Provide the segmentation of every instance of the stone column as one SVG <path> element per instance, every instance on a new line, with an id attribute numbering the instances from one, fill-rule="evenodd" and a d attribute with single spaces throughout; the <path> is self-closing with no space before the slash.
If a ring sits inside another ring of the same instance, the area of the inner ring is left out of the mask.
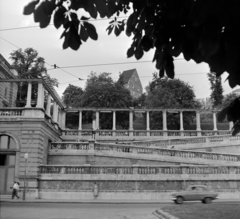
<path id="1" fill-rule="evenodd" d="M 116 134 L 115 130 L 116 132 L 116 111 L 113 111 L 113 124 L 112 131 L 113 129 L 112 135 L 115 136 Z"/>
<path id="2" fill-rule="evenodd" d="M 129 130 L 133 130 L 133 111 L 129 111 Z"/>
<path id="3" fill-rule="evenodd" d="M 46 110 L 46 114 L 50 117 L 51 117 L 50 108 L 51 110 L 51 97 L 50 93 L 48 93 L 47 102 Z"/>
<path id="4" fill-rule="evenodd" d="M 147 111 L 146 112 L 146 124 L 147 136 L 150 136 L 150 131 L 149 133 L 150 129 L 150 118 L 149 113 L 151 112 Z"/>
<path id="5" fill-rule="evenodd" d="M 63 108 L 61 116 L 61 129 L 64 130 L 65 130 L 66 122 L 66 112 Z"/>
<path id="6" fill-rule="evenodd" d="M 57 123 L 58 116 L 58 112 L 57 108 L 58 108 L 56 101 L 54 101 L 53 106 L 53 121 Z"/>
<path id="7" fill-rule="evenodd" d="M 213 126 L 214 124 L 213 130 L 216 131 L 217 131 L 217 125 L 216 116 L 216 112 L 213 112 Z"/>
<path id="8" fill-rule="evenodd" d="M 230 123 L 229 121 L 229 131 L 231 131 L 234 125 L 235 124 L 231 121 Z"/>
<path id="9" fill-rule="evenodd" d="M 36 107 L 43 108 L 44 99 L 43 92 L 43 86 L 42 82 L 38 82 L 38 92 L 37 99 L 37 103 Z"/>
<path id="10" fill-rule="evenodd" d="M 200 112 L 198 111 L 196 111 L 196 126 L 197 136 L 201 136 L 201 131 L 200 116 Z"/>
<path id="11" fill-rule="evenodd" d="M 32 83 L 30 82 L 28 82 L 28 87 L 27 96 L 27 100 L 25 108 L 26 107 L 31 107 L 31 102 L 32 88 Z"/>
<path id="12" fill-rule="evenodd" d="M 99 111 L 96 111 L 96 129 L 99 129 L 100 125 L 99 127 Z"/>
<path id="13" fill-rule="evenodd" d="M 79 125 L 78 130 L 82 130 L 82 111 L 79 111 Z"/>
<path id="14" fill-rule="evenodd" d="M 184 136 L 184 132 L 183 121 L 183 113 L 184 112 L 180 111 L 180 128 L 181 136 Z"/>
<path id="15" fill-rule="evenodd" d="M 167 112 L 168 111 L 164 110 L 162 112 L 163 116 L 162 114 L 163 118 L 163 136 L 168 136 L 167 127 Z"/>
<path id="16" fill-rule="evenodd" d="M 133 136 L 133 112 L 131 109 L 129 112 L 129 136 Z"/>
<path id="17" fill-rule="evenodd" d="M 113 126 L 112 130 L 116 130 L 116 111 L 113 111 Z"/>
<path id="18" fill-rule="evenodd" d="M 167 111 L 165 110 L 162 111 L 163 115 L 163 131 L 167 131 Z"/>

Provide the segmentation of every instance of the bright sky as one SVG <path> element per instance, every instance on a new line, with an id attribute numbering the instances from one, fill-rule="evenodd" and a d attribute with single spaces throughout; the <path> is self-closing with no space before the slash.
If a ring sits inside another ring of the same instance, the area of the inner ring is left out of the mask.
<path id="1" fill-rule="evenodd" d="M 62 50 L 62 39 L 60 37 L 63 29 L 56 30 L 52 24 L 44 29 L 40 29 L 37 24 L 33 22 L 33 15 L 27 16 L 22 15 L 23 7 L 32 0 L 0 0 L 0 53 L 11 63 L 9 57 L 11 52 L 20 48 L 24 49 L 30 46 L 39 52 L 39 56 L 45 58 L 47 69 L 52 69 L 51 65 L 55 64 L 60 67 L 75 66 L 81 66 L 85 65 L 85 67 L 77 67 L 57 69 L 47 71 L 52 77 L 57 78 L 60 84 L 56 90 L 61 96 L 66 87 L 70 84 L 84 88 L 85 80 L 79 82 L 78 78 L 86 79 L 91 71 L 100 73 L 105 72 L 112 73 L 112 79 L 117 80 L 119 76 L 119 72 L 130 69 L 136 68 L 144 89 L 152 79 L 152 73 L 156 71 L 155 66 L 151 61 L 153 57 L 153 50 L 144 55 L 140 62 L 133 58 L 127 58 L 126 53 L 131 44 L 132 37 L 127 37 L 122 33 L 118 38 L 113 35 L 108 36 L 106 30 L 109 20 L 98 20 L 92 22 L 97 29 L 99 37 L 98 42 L 88 39 L 87 43 L 83 43 L 78 51 L 74 51 L 70 49 Z M 175 62 L 175 69 L 176 77 L 188 83 L 193 87 L 197 98 L 207 98 L 210 94 L 210 86 L 206 75 L 209 70 L 208 64 L 197 64 L 192 61 L 188 62 L 184 60 L 179 56 Z M 230 93 L 233 90 L 229 87 L 228 82 L 224 82 L 227 75 L 226 73 L 223 77 L 224 94 Z M 98 64 L 121 63 L 132 62 L 127 64 L 120 64 L 96 66 Z M 31 26 L 38 26 L 33 28 L 25 28 Z M 146 62 L 141 63 L 141 61 L 150 61 Z"/>

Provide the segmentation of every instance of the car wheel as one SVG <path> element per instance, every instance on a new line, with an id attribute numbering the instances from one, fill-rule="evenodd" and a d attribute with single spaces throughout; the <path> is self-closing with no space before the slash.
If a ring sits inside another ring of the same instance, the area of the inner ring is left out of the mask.
<path id="1" fill-rule="evenodd" d="M 182 204 L 183 202 L 183 198 L 179 196 L 178 198 L 177 196 L 176 203 L 178 204 Z"/>
<path id="2" fill-rule="evenodd" d="M 208 197 L 204 199 L 203 202 L 203 203 L 207 204 L 210 204 L 212 201 L 212 199 Z"/>

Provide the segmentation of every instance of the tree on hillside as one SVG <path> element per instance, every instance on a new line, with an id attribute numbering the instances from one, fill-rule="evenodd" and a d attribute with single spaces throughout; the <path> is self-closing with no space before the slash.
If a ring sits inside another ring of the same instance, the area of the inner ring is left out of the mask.
<path id="1" fill-rule="evenodd" d="M 217 77 L 216 74 L 212 73 L 208 73 L 208 78 L 210 83 L 211 93 L 210 97 L 213 104 L 213 107 L 216 108 L 220 106 L 221 106 L 224 97 L 223 94 L 223 90 L 224 92 L 222 85 L 221 77 Z"/>
<path id="2" fill-rule="evenodd" d="M 45 62 L 44 58 L 38 56 L 38 52 L 32 48 L 27 48 L 24 50 L 20 49 L 16 50 L 11 53 L 10 54 L 10 58 L 12 61 L 12 65 L 16 70 L 18 72 L 18 76 L 21 78 L 42 78 L 47 81 L 50 86 L 58 86 L 58 82 L 56 78 L 51 78 L 49 74 L 47 74 L 47 70 L 45 66 Z M 26 83 L 19 83 L 18 86 L 17 102 L 17 106 L 24 106 L 25 104 L 26 99 L 27 95 L 27 88 L 28 84 Z M 33 87 L 32 98 L 33 100 L 37 98 L 37 84 L 33 82 Z"/>
<path id="3" fill-rule="evenodd" d="M 82 96 L 83 92 L 82 88 L 69 84 L 69 85 L 65 90 L 63 93 L 63 94 L 62 98 L 64 103 L 67 107 L 72 107 L 73 109 L 76 105 L 77 106 L 81 99 L 81 94 Z"/>
<path id="4" fill-rule="evenodd" d="M 96 19 L 99 15 L 102 18 L 107 17 L 120 16 L 120 13 L 130 14 L 127 20 L 117 20 L 115 17 L 109 24 L 107 30 L 109 35 L 113 32 L 118 37 L 124 30 L 127 36 L 133 35 L 133 42 L 127 52 L 128 57 L 134 56 L 140 60 L 144 54 L 154 47 L 155 51 L 153 59 L 159 72 L 161 79 L 165 74 L 170 78 L 174 77 L 174 70 L 173 57 L 178 57 L 181 53 L 187 61 L 192 59 L 197 63 L 205 62 L 209 64 L 211 72 L 215 72 L 217 77 L 226 72 L 229 74 L 228 79 L 230 87 L 234 87 L 240 84 L 240 34 L 239 30 L 240 26 L 240 1 L 232 0 L 229 1 L 225 0 L 219 1 L 213 0 L 207 1 L 199 0 L 195 1 L 191 0 L 184 0 L 180 1 L 172 0 L 150 1 L 128 0 L 96 0 L 86 1 L 82 0 L 56 1 L 55 0 L 43 1 L 35 0 L 26 5 L 23 12 L 26 15 L 34 14 L 34 20 L 39 23 L 41 28 L 47 27 L 50 23 L 53 14 L 53 23 L 56 28 L 63 26 L 64 30 L 61 38 L 64 38 L 63 47 L 65 49 L 69 47 L 75 50 L 79 49 L 80 45 L 89 39 L 98 40 L 98 36 L 95 26 L 89 22 L 89 18 L 83 16 L 79 18 L 77 14 L 78 10 L 83 9 L 90 14 L 88 16 Z M 232 105 L 235 115 L 231 114 L 229 110 L 223 111 L 236 121 L 240 120 L 240 116 L 235 105 Z M 235 100 L 240 103 L 240 99 Z"/>
<path id="5" fill-rule="evenodd" d="M 158 78 L 155 72 L 153 81 L 150 84 L 148 91 L 148 95 L 146 100 L 146 104 L 151 108 L 174 109 L 195 109 L 200 107 L 200 103 L 195 100 L 195 95 L 192 87 L 186 83 L 178 79 L 170 79 L 166 77 L 162 79 Z M 179 114 L 168 114 L 167 117 L 169 127 L 173 127 L 175 129 L 180 129 L 180 119 Z M 152 112 L 152 128 L 156 128 L 161 129 L 162 127 L 162 115 L 156 112 Z M 196 115 L 190 112 L 189 113 L 185 113 L 183 118 L 186 125 L 190 123 Z"/>
<path id="6" fill-rule="evenodd" d="M 100 108 L 98 107 L 107 108 L 126 108 L 130 107 L 132 102 L 132 98 L 129 91 L 118 83 L 113 81 L 109 73 L 102 73 L 98 74 L 94 72 L 91 72 L 87 79 L 85 88 L 82 95 L 76 95 L 76 100 L 74 96 L 70 96 L 70 102 L 74 100 L 74 105 L 71 105 L 75 108 L 80 107 L 85 107 Z M 100 120 L 101 129 L 112 129 L 112 114 L 108 113 L 101 113 Z M 116 120 L 116 124 L 121 126 L 124 128 L 128 128 L 129 116 L 128 112 L 117 112 Z M 86 122 L 92 122 L 92 113 L 88 112 L 85 115 Z M 78 120 L 75 119 L 76 124 L 77 126 Z M 63 93 L 67 94 L 66 89 Z"/>

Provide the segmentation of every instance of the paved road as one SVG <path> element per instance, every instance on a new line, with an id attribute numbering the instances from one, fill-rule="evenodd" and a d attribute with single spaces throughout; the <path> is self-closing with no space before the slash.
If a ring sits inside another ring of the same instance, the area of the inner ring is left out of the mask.
<path id="1" fill-rule="evenodd" d="M 169 205 L 173 205 L 172 203 L 164 204 L 93 204 L 71 203 L 21 203 L 1 202 L 0 217 L 2 219 L 141 219 L 154 218 L 153 212 L 157 209 L 163 206 Z"/>

